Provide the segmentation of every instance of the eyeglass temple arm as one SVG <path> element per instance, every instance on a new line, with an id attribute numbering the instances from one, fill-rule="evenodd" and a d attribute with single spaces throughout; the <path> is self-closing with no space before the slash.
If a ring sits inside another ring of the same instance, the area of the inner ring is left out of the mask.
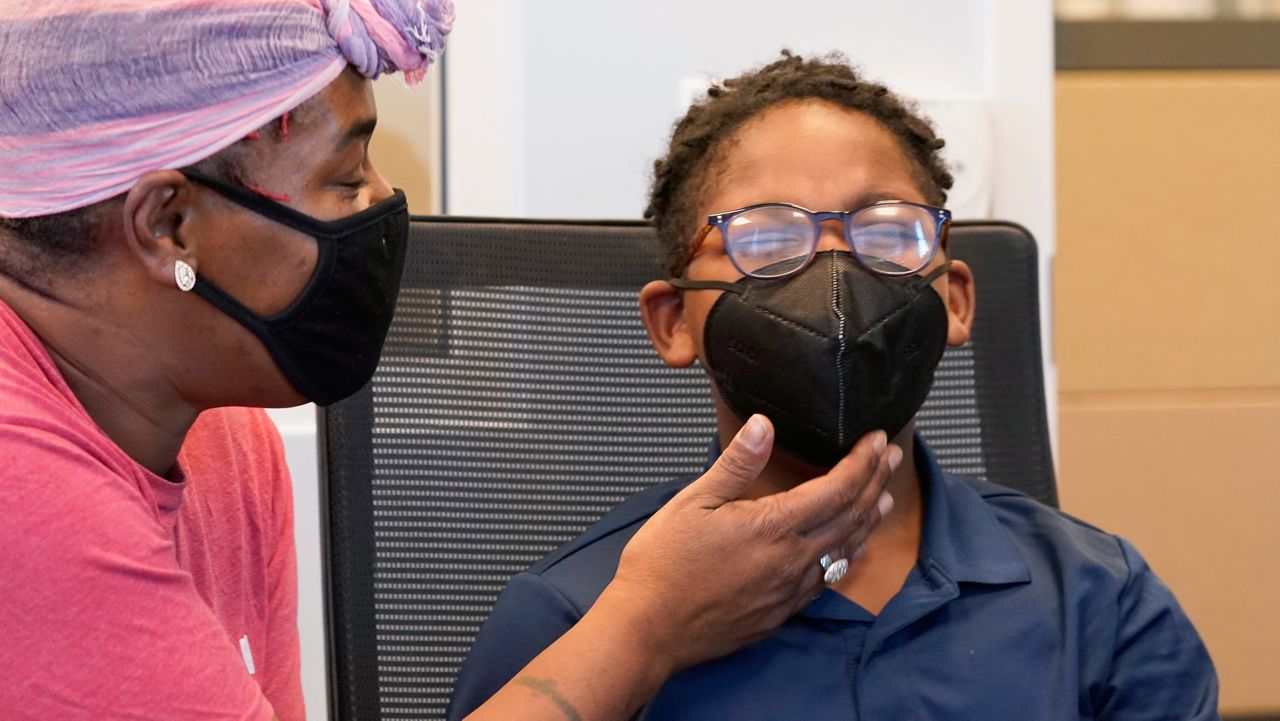
<path id="1" fill-rule="evenodd" d="M 714 226 L 707 224 L 698 232 L 691 242 L 688 250 L 680 268 L 681 272 L 690 264 L 708 235 L 712 230 Z"/>

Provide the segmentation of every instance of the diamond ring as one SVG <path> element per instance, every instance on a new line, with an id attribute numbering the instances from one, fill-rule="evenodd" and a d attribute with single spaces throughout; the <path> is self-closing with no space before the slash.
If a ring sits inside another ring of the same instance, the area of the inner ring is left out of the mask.
<path id="1" fill-rule="evenodd" d="M 819 559 L 818 563 L 824 570 L 824 583 L 829 585 L 840 581 L 848 571 L 849 563 L 848 559 L 844 558 L 833 559 L 831 554 L 825 554 Z"/>

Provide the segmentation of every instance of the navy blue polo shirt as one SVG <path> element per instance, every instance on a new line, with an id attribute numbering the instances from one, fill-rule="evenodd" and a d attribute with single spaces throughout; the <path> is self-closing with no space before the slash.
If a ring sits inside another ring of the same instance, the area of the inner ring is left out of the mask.
<path id="1" fill-rule="evenodd" d="M 1217 719 L 1218 678 L 1202 641 L 1172 595 L 1130 544 L 1007 488 L 943 473 L 920 437 L 916 437 L 916 461 L 926 495 L 924 529 L 918 563 L 896 595 L 877 616 L 829 589 L 766 639 L 730 655 L 672 676 L 638 717 L 642 719 L 759 721 L 785 719 L 934 719 L 960 721 L 1103 719 L 1126 720 Z M 614 575 L 621 550 L 637 529 L 685 484 L 686 480 L 655 486 L 627 500 L 581 536 L 512 579 L 480 633 L 458 678 L 448 718 L 462 719 L 517 674 L 522 667 L 581 618 Z"/>

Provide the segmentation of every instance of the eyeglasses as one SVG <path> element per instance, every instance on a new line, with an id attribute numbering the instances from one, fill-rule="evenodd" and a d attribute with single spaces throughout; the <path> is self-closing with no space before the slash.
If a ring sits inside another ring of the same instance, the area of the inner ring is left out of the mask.
<path id="1" fill-rule="evenodd" d="M 842 220 L 845 239 L 856 258 L 870 270 L 884 275 L 901 276 L 916 273 L 930 263 L 946 233 L 952 216 L 949 210 L 906 201 L 888 200 L 850 211 L 813 211 L 788 203 L 763 203 L 724 213 L 709 215 L 707 225 L 694 241 L 690 258 L 713 227 L 720 230 L 727 255 L 735 267 L 746 276 L 761 278 L 780 278 L 800 271 L 813 259 L 819 242 L 821 222 Z"/>

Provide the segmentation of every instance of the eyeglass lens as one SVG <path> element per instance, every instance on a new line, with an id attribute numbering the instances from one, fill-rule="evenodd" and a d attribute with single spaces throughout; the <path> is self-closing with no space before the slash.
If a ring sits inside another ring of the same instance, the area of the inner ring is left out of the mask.
<path id="1" fill-rule="evenodd" d="M 795 271 L 809 261 L 816 249 L 819 231 L 815 218 L 800 209 L 780 205 L 755 208 L 735 216 L 725 227 L 724 238 L 727 252 L 740 271 L 759 277 L 779 277 Z M 857 258 L 871 270 L 890 275 L 910 274 L 919 270 L 930 260 L 938 230 L 938 222 L 932 209 L 908 204 L 884 204 L 861 209 L 846 219 L 846 237 Z"/>

